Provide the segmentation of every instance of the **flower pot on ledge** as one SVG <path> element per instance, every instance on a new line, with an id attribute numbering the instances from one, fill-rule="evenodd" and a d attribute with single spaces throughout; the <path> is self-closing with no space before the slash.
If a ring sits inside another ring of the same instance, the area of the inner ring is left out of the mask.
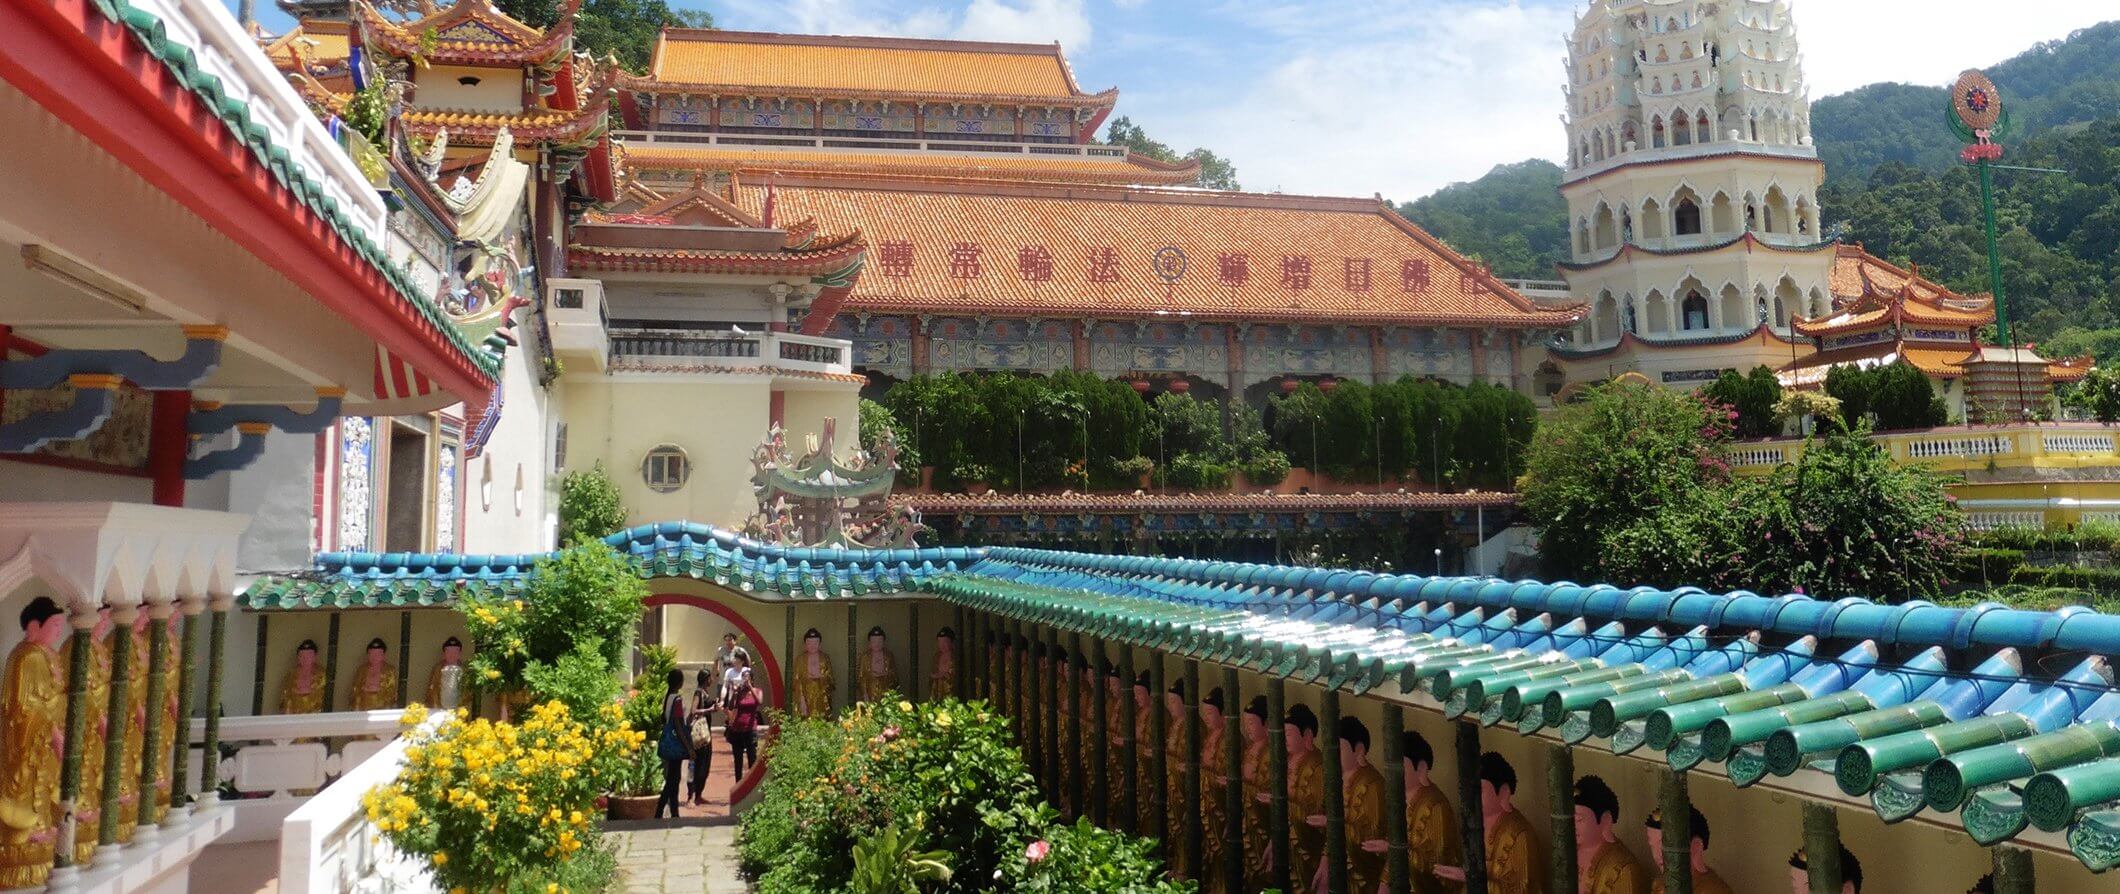
<path id="1" fill-rule="evenodd" d="M 608 797 L 607 818 L 611 820 L 644 820 L 653 818 L 659 795 L 614 795 Z"/>

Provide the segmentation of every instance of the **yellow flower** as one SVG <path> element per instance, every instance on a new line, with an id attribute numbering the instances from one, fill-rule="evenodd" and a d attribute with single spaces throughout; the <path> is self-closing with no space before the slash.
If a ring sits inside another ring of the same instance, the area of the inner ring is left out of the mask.
<path id="1" fill-rule="evenodd" d="M 547 894 L 558 894 L 560 888 L 557 883 L 548 883 L 546 890 Z"/>
<path id="2" fill-rule="evenodd" d="M 935 718 L 935 722 L 939 727 L 948 728 L 951 724 L 951 719 L 949 714 L 945 710 L 937 713 Z"/>
<path id="3" fill-rule="evenodd" d="M 432 858 L 432 862 L 438 866 L 445 865 L 449 859 L 446 851 L 437 851 Z"/>

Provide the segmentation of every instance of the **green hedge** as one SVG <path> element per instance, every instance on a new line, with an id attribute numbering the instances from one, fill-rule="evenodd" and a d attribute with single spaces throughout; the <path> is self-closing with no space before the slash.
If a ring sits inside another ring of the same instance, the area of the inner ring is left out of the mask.
<path id="1" fill-rule="evenodd" d="M 983 702 L 944 701 L 917 705 L 888 696 L 826 720 L 785 719 L 766 756 L 772 768 L 756 804 L 745 813 L 737 838 L 741 868 L 760 894 L 895 894 L 908 890 L 936 892 L 1061 892 L 1096 891 L 1185 894 L 1193 885 L 1165 880 L 1147 842 L 1082 823 L 1066 826 L 1042 800 L 1019 752 L 1009 742 L 1009 725 Z"/>
<path id="2" fill-rule="evenodd" d="M 2068 565 L 2048 566 L 2035 566 L 2023 565 L 2011 570 L 2007 581 L 2012 584 L 2040 588 L 2061 588 L 2085 590 L 2103 593 L 2120 593 L 2120 568 L 2098 567 L 2081 567 Z"/>
<path id="3" fill-rule="evenodd" d="M 1500 490 L 1512 489 L 1524 466 L 1524 455 L 1537 423 L 1537 409 L 1530 399 L 1508 388 L 1482 383 L 1462 386 L 1408 377 L 1377 386 L 1344 380 L 1328 393 L 1309 383 L 1269 402 L 1268 419 L 1274 445 L 1296 465 L 1314 466 L 1342 479 L 1362 481 L 1378 476 L 1413 478 L 1426 483 Z"/>

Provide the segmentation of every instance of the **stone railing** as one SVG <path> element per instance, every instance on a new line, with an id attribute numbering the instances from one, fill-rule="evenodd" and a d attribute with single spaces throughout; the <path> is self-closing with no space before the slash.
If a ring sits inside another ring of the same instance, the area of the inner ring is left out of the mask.
<path id="1" fill-rule="evenodd" d="M 782 332 L 720 331 L 655 329 L 612 329 L 610 336 L 610 365 L 614 372 L 683 372 L 686 368 L 744 370 L 782 369 L 844 374 L 851 372 L 851 344 L 844 340 Z"/>
<path id="2" fill-rule="evenodd" d="M 2062 423 L 2041 425 L 1967 426 L 1876 433 L 1871 439 L 1885 447 L 1896 461 L 1921 463 L 1945 472 L 1969 472 L 2008 467 L 2053 467 L 2070 468 L 2120 464 L 2120 440 L 2109 426 L 2083 423 Z M 1742 442 L 1732 448 L 1732 465 L 1741 471 L 1762 474 L 1775 466 L 1799 459 L 1805 446 L 1801 439 L 1792 437 Z"/>
<path id="3" fill-rule="evenodd" d="M 218 761 L 217 784 L 202 787 L 197 775 L 203 772 L 203 756 L 196 747 L 188 762 L 193 791 L 221 791 L 221 803 L 233 809 L 236 826 L 223 843 L 271 840 L 280 835 L 282 822 L 314 793 L 385 749 L 401 733 L 401 710 L 298 715 L 272 715 L 223 718 L 219 731 L 224 757 Z M 204 719 L 193 719 L 192 742 L 204 741 Z"/>
<path id="4" fill-rule="evenodd" d="M 369 791 L 398 777 L 409 741 L 401 737 L 373 751 L 288 815 L 280 829 L 278 891 L 288 894 L 346 894 L 371 891 L 430 892 L 435 890 L 420 860 L 397 852 L 368 820 L 361 798 Z M 452 715 L 436 711 L 421 728 L 430 731 Z"/>
<path id="5" fill-rule="evenodd" d="M 246 110 L 249 119 L 265 130 L 272 145 L 285 152 L 291 166 L 305 170 L 320 187 L 325 198 L 334 203 L 377 247 L 386 244 L 387 209 L 377 190 L 304 101 L 220 0 L 132 0 L 132 5 L 159 18 L 167 39 L 190 49 L 200 70 L 218 79 L 222 92 Z"/>

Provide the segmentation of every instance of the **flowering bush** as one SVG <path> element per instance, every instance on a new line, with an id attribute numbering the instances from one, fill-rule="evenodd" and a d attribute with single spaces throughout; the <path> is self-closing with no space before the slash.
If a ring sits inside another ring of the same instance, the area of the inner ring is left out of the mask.
<path id="1" fill-rule="evenodd" d="M 610 788 L 643 737 L 622 725 L 619 705 L 609 703 L 587 724 L 571 716 L 564 702 L 552 701 L 534 707 L 520 724 L 451 718 L 430 732 L 414 733 L 398 778 L 364 795 L 367 817 L 398 850 L 426 858 L 438 886 L 451 892 L 560 891 L 582 874 L 569 870 L 596 842 L 596 798 Z M 423 722 L 427 713 L 416 704 L 405 712 L 408 726 Z"/>
<path id="2" fill-rule="evenodd" d="M 990 712 L 985 703 L 950 700 L 919 705 L 888 699 L 853 707 L 836 720 L 787 720 L 770 749 L 771 772 L 755 806 L 746 813 L 737 842 L 743 867 L 761 894 L 805 894 L 859 890 L 858 879 L 903 880 L 897 866 L 913 857 L 946 865 L 948 873 L 933 872 L 924 890 L 952 892 L 991 891 L 1181 891 L 1163 880 L 1145 845 L 1099 829 L 1092 835 L 1056 825 L 1054 812 L 1042 803 L 1019 752 L 1010 744 L 1006 721 Z M 1139 859 L 1105 860 L 1130 854 Z"/>
<path id="3" fill-rule="evenodd" d="M 479 646 L 467 662 L 473 686 L 485 693 L 507 695 L 525 689 L 531 701 L 561 700 L 578 717 L 589 717 L 618 695 L 618 672 L 627 655 L 633 628 L 642 612 L 646 588 L 632 562 L 601 541 L 587 541 L 538 562 L 520 598 L 470 595 L 459 605 L 469 631 Z"/>

